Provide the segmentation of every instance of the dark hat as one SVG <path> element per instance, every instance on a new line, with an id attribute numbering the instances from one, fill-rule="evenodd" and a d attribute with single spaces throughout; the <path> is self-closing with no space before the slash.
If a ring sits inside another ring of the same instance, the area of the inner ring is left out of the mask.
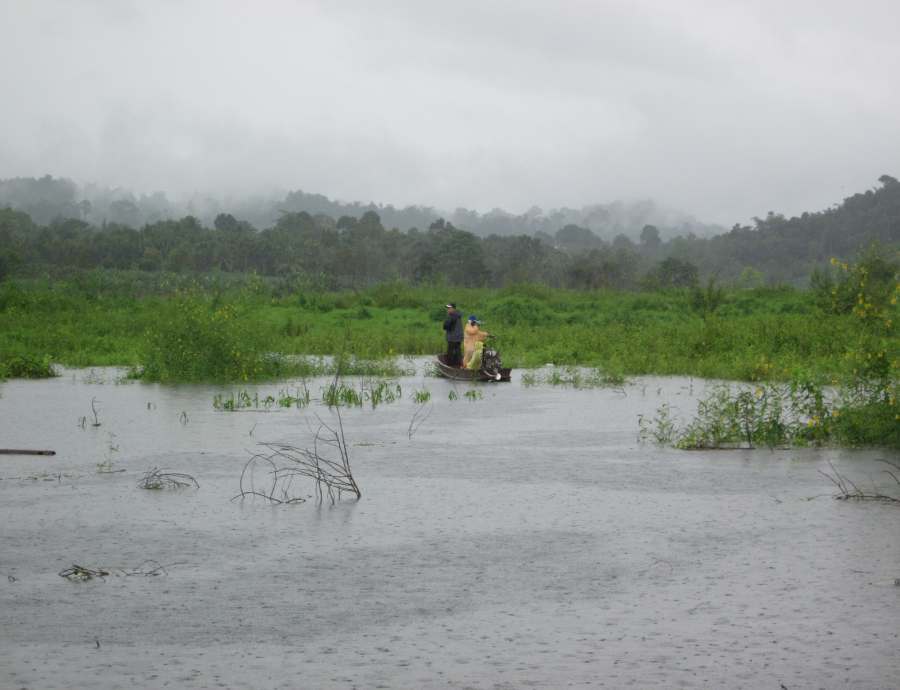
<path id="1" fill-rule="evenodd" d="M 455 303 L 452 303 L 452 302 L 445 305 L 448 309 L 452 308 L 455 309 L 456 307 Z"/>

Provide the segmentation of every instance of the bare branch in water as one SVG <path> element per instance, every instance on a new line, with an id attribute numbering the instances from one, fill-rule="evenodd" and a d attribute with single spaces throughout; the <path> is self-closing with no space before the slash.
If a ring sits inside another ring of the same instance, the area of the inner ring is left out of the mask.
<path id="1" fill-rule="evenodd" d="M 139 488 L 151 490 L 172 489 L 188 488 L 192 486 L 199 489 L 199 484 L 193 476 L 183 473 L 165 472 L 155 467 L 145 473 L 138 483 Z"/>
<path id="2" fill-rule="evenodd" d="M 305 502 L 305 498 L 298 494 L 298 480 L 308 479 L 313 482 L 317 502 L 321 502 L 327 497 L 333 505 L 344 492 L 353 493 L 359 500 L 361 492 L 352 474 L 349 454 L 340 409 L 334 407 L 338 423 L 333 428 L 316 415 L 318 426 L 313 433 L 312 448 L 303 448 L 288 444 L 263 442 L 259 444 L 266 450 L 251 457 L 243 468 L 240 479 L 240 492 L 235 498 L 259 497 L 276 504 L 284 504 Z M 261 486 L 257 480 L 260 476 L 265 477 Z"/>
<path id="3" fill-rule="evenodd" d="M 851 480 L 838 472 L 830 460 L 828 465 L 832 468 L 830 473 L 819 470 L 819 472 L 835 485 L 838 491 L 833 497 L 838 500 L 865 500 L 892 503 L 900 503 L 900 498 L 887 494 L 882 493 L 875 488 L 872 492 L 865 492 Z M 887 470 L 884 471 L 900 484 L 900 480 L 891 472 Z"/>
<path id="4" fill-rule="evenodd" d="M 408 429 L 408 438 L 411 440 L 413 436 L 418 430 L 421 425 L 426 421 L 433 411 L 433 405 L 423 405 L 418 406 L 410 421 Z"/>

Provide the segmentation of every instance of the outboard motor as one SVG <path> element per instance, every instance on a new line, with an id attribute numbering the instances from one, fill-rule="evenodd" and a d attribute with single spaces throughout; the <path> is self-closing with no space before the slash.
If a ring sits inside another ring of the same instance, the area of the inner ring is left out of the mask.
<path id="1" fill-rule="evenodd" d="M 498 381 L 502 379 L 502 363 L 499 353 L 494 347 L 483 349 L 481 372 Z"/>

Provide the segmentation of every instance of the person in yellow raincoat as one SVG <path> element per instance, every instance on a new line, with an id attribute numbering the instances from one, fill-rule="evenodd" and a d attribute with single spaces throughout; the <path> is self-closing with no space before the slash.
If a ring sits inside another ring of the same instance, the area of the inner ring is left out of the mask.
<path id="1" fill-rule="evenodd" d="M 464 329 L 464 344 L 463 367 L 470 368 L 470 363 L 476 351 L 476 345 L 483 342 L 490 334 L 480 329 L 480 323 L 475 315 L 470 315 Z"/>

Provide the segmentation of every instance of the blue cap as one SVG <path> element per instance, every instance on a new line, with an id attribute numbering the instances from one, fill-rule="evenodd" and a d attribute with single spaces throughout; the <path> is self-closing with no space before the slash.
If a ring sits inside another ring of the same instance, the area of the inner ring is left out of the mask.
<path id="1" fill-rule="evenodd" d="M 475 315 L 471 315 L 468 317 L 468 321 L 471 322 L 480 323 Z"/>

